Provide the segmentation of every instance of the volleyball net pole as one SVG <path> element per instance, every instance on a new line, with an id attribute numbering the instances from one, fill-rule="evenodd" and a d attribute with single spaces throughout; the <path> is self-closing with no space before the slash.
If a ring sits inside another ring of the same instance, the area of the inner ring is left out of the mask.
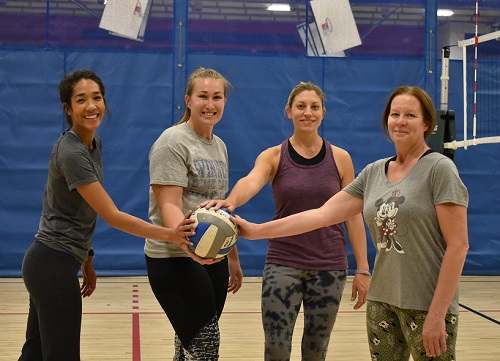
<path id="1" fill-rule="evenodd" d="M 500 143 L 500 138 L 497 127 L 496 133 L 492 136 L 482 134 L 478 135 L 478 128 L 484 127 L 486 120 L 485 113 L 478 114 L 478 83 L 479 69 L 478 52 L 479 44 L 494 40 L 500 40 L 500 31 L 497 31 L 483 35 L 479 35 L 479 11 L 478 0 L 475 0 L 475 24 L 474 37 L 467 39 L 458 42 L 458 46 L 462 48 L 463 72 L 463 115 L 464 119 L 463 124 L 463 141 L 458 141 L 454 140 L 450 141 L 445 141 L 443 145 L 443 149 L 455 150 L 460 147 L 467 148 L 472 145 Z M 446 46 L 443 50 L 443 68 L 441 102 L 441 110 L 447 110 L 448 92 L 448 76 L 449 52 L 446 58 Z M 467 47 L 474 46 L 473 61 L 473 70 L 472 91 L 468 91 L 467 56 Z M 468 112 L 472 110 L 472 139 L 468 139 L 469 129 L 469 119 Z M 472 94 L 472 109 L 469 108 L 468 99 Z M 489 81 L 483 77 L 480 81 Z M 490 115 L 493 119 L 496 115 Z M 481 93 L 482 98 L 486 95 Z M 497 117 L 496 121 L 500 121 Z"/>

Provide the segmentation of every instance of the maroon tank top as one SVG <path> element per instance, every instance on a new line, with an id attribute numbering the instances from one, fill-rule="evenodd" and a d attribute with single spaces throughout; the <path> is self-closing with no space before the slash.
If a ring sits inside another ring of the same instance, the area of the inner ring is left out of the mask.
<path id="1" fill-rule="evenodd" d="M 320 207 L 332 196 L 341 190 L 340 177 L 332 152 L 331 144 L 326 141 L 326 155 L 319 163 L 312 165 L 300 165 L 293 161 L 288 150 L 288 139 L 282 143 L 280 159 L 278 169 L 272 185 L 275 207 L 275 220 L 306 210 Z M 344 235 L 344 230 L 341 224 L 336 224 L 299 235 L 269 239 L 266 263 L 270 263 L 307 270 L 343 270 L 347 269 L 346 241 Z"/>

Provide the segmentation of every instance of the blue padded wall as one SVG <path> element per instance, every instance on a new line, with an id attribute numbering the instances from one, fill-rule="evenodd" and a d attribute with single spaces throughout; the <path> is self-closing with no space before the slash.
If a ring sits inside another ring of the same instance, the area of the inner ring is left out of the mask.
<path id="1" fill-rule="evenodd" d="M 105 163 L 105 187 L 120 209 L 147 220 L 148 202 L 148 152 L 156 137 L 179 117 L 173 103 L 172 70 L 177 65 L 170 54 L 145 52 L 52 51 L 32 50 L 0 50 L 0 138 L 2 145 L 0 152 L 0 276 L 20 276 L 23 255 L 37 229 L 49 154 L 53 144 L 64 127 L 64 116 L 58 100 L 57 84 L 65 72 L 82 67 L 94 69 L 105 82 L 112 119 L 101 126 L 99 132 L 103 140 Z M 388 94 L 394 87 L 404 84 L 424 86 L 425 71 L 421 59 L 371 58 L 323 58 L 228 55 L 193 53 L 187 58 L 187 74 L 199 66 L 214 67 L 228 78 L 235 88 L 228 101 L 223 119 L 214 131 L 226 142 L 229 152 L 231 186 L 251 169 L 257 155 L 266 148 L 278 144 L 292 133 L 292 128 L 283 111 L 290 90 L 300 81 L 311 81 L 321 86 L 327 95 L 327 112 L 321 131 L 324 137 L 351 153 L 357 174 L 367 163 L 393 154 L 393 146 L 381 135 L 380 116 Z M 470 193 L 469 222 L 470 250 L 463 274 L 474 275 L 500 274 L 500 205 L 495 201 L 500 195 L 500 184 L 497 180 L 500 167 L 500 145 L 477 146 L 456 151 L 455 162 Z M 144 240 L 110 228 L 100 218 L 94 240 L 96 252 L 95 266 L 99 275 L 142 275 L 146 274 L 143 250 Z M 240 259 L 246 276 L 261 276 L 267 242 L 241 239 L 239 243 Z M 274 215 L 270 187 L 266 186 L 261 193 L 237 211 L 239 215 L 257 222 L 269 220 Z M 450 81 L 450 109 L 456 109 L 457 119 L 462 119 L 461 75 Z M 461 62 L 451 62 L 453 74 L 461 74 Z M 349 249 L 350 268 L 356 267 Z M 374 248 L 369 244 L 370 258 L 373 262 Z M 462 132 L 458 121 L 457 132 Z"/>

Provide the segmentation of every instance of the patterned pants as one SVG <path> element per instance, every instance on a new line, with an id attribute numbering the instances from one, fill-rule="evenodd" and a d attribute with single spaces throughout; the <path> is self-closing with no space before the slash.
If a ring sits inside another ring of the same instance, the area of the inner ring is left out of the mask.
<path id="1" fill-rule="evenodd" d="M 266 264 L 264 269 L 262 285 L 262 319 L 265 335 L 265 361 L 286 361 L 290 359 L 293 332 L 296 320 L 302 304 L 304 305 L 304 328 L 301 347 L 303 361 L 318 361 L 325 360 L 331 333 L 335 322 L 346 280 L 346 271 L 308 271 L 272 264 Z"/>
<path id="2" fill-rule="evenodd" d="M 456 360 L 455 353 L 455 347 L 457 338 L 458 324 L 458 315 L 446 314 L 446 335 L 447 351 L 438 357 L 427 357 L 425 351 L 423 344 L 422 333 L 423 326 L 427 312 L 418 310 L 404 310 L 388 304 L 374 301 L 368 301 L 367 305 L 366 318 L 370 352 L 373 361 L 408 361 L 411 353 L 414 361 L 452 361 Z"/>
<path id="3" fill-rule="evenodd" d="M 148 270 L 148 277 L 153 293 L 167 316 L 176 334 L 176 353 L 175 360 L 213 361 L 218 359 L 218 349 L 220 342 L 220 336 L 218 324 L 218 319 L 222 313 L 227 295 L 229 274 L 227 258 L 213 265 L 205 266 L 201 265 L 188 257 L 160 258 L 151 258 L 146 255 L 146 262 Z M 181 342 L 184 348 L 180 346 Z"/>
<path id="4" fill-rule="evenodd" d="M 220 337 L 217 317 L 215 316 L 205 327 L 203 327 L 200 331 L 191 341 L 191 342 L 187 349 L 183 347 L 181 342 L 176 333 L 175 336 L 175 350 L 174 361 L 217 361 L 219 356 L 218 353 L 220 341 Z"/>

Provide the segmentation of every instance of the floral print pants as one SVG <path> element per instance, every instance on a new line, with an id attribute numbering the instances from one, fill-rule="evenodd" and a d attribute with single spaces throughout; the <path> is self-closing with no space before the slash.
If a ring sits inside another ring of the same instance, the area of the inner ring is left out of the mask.
<path id="1" fill-rule="evenodd" d="M 366 317 L 369 346 L 372 361 L 408 361 L 411 353 L 414 361 L 456 361 L 455 349 L 458 327 L 458 315 L 447 314 L 445 319 L 447 351 L 438 357 L 427 357 L 425 351 L 423 344 L 422 333 L 423 326 L 427 312 L 419 310 L 406 310 L 384 303 L 373 301 L 367 301 Z"/>

